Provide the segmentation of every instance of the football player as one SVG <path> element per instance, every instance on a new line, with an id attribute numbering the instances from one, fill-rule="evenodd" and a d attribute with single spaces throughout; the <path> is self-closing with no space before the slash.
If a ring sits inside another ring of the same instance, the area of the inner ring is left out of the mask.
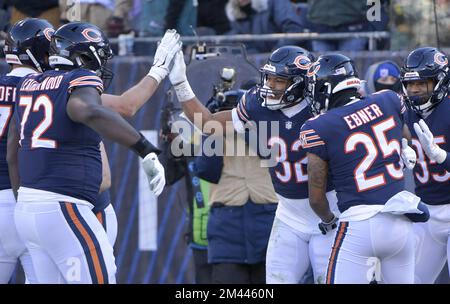
<path id="1" fill-rule="evenodd" d="M 29 74 L 40 73 L 49 68 L 48 63 L 48 52 L 51 35 L 54 31 L 53 26 L 45 19 L 29 18 L 18 22 L 11 27 L 7 34 L 4 50 L 6 62 L 11 66 L 11 71 L 7 74 L 0 77 L 0 284 L 8 283 L 15 268 L 16 262 L 20 259 L 27 281 L 34 284 L 36 280 L 31 258 L 17 232 L 14 222 L 14 210 L 16 203 L 13 193 L 9 176 L 7 161 L 7 139 L 9 124 L 14 111 L 14 104 L 17 91 L 16 86 L 23 77 Z"/>
<path id="2" fill-rule="evenodd" d="M 102 106 L 100 95 L 103 91 L 103 83 L 99 76 L 106 76 L 105 64 L 112 54 L 108 41 L 101 30 L 89 23 L 70 23 L 58 29 L 52 37 L 50 52 L 50 65 L 55 69 L 26 77 L 18 82 L 15 121 L 20 130 L 19 166 L 20 185 L 15 215 L 18 230 L 32 256 L 38 282 L 51 283 L 65 282 L 72 283 L 114 283 L 116 270 L 111 246 L 103 228 L 91 210 L 98 196 L 102 173 L 99 145 L 100 135 L 123 144 L 143 158 L 143 165 L 148 177 L 151 189 L 156 193 L 164 186 L 163 169 L 154 153 L 159 151 L 117 114 Z M 10 126 L 10 134 L 18 129 Z M 171 62 L 166 60 L 161 65 L 167 65 Z"/>
<path id="3" fill-rule="evenodd" d="M 179 36 L 175 30 L 168 30 L 160 42 L 155 55 L 152 67 L 147 75 L 137 84 L 120 95 L 102 94 L 101 99 L 103 105 L 110 108 L 125 117 L 132 117 L 154 93 L 162 79 L 168 74 L 168 69 L 162 65 L 164 59 L 161 54 L 171 50 L 167 59 L 170 61 L 173 56 L 181 46 L 179 42 Z M 105 229 L 111 244 L 114 245 L 117 234 L 117 218 L 113 206 L 110 201 L 110 194 L 109 189 L 111 182 L 110 170 L 107 155 L 102 142 L 100 148 L 102 157 L 103 179 L 100 189 L 100 193 L 95 202 L 93 211 L 100 222 Z M 163 188 L 163 184 L 161 181 L 158 188 L 153 190 L 155 194 L 159 195 Z M 16 166 L 14 163 L 15 158 L 14 153 L 10 153 L 10 166 Z M 13 178 L 13 184 L 16 184 L 15 190 L 18 188 L 18 178 Z M 111 78 L 113 73 L 106 71 L 107 78 Z M 49 38 L 54 33 L 50 33 Z"/>
<path id="4" fill-rule="evenodd" d="M 323 220 L 318 226 L 323 233 L 335 234 L 335 239 L 329 260 L 327 271 L 327 283 L 371 283 L 373 276 L 384 283 L 414 283 L 414 235 L 412 231 L 412 221 L 427 221 L 426 208 L 419 204 L 421 199 L 404 190 L 403 163 L 401 159 L 402 148 L 411 150 L 403 137 L 403 114 L 406 109 L 401 97 L 393 91 L 386 90 L 361 98 L 358 93 L 361 82 L 351 60 L 347 57 L 339 54 L 321 55 L 308 72 L 308 90 L 311 94 L 310 104 L 313 112 L 319 115 L 307 121 L 301 131 L 302 144 L 308 155 L 309 198 L 312 209 Z M 339 209 L 341 213 L 339 225 L 336 232 L 337 217 L 330 208 L 325 193 L 330 179 L 336 188 Z"/>
<path id="5" fill-rule="evenodd" d="M 279 200 L 278 206 L 268 246 L 266 261 L 266 283 L 299 283 L 311 264 L 316 282 L 324 281 L 327 260 L 332 241 L 331 235 L 322 235 L 317 227 L 320 220 L 311 209 L 308 202 L 308 178 L 306 172 L 306 155 L 300 144 L 299 134 L 302 124 L 312 116 L 303 97 L 306 73 L 314 57 L 305 49 L 295 46 L 284 46 L 274 51 L 261 69 L 261 84 L 249 90 L 241 99 L 237 107 L 229 111 L 224 111 L 212 114 L 202 105 L 193 92 L 186 77 L 186 66 L 181 52 L 176 55 L 173 68 L 169 75 L 170 80 L 187 116 L 193 122 L 195 113 L 201 113 L 203 125 L 209 121 L 218 121 L 225 127 L 227 122 L 232 122 L 236 132 L 245 134 L 249 131 L 267 132 L 268 136 L 258 146 L 262 146 L 269 150 L 275 147 L 278 152 L 276 165 L 269 168 L 274 188 Z M 336 202 L 336 198 L 331 184 L 327 184 L 326 191 L 330 202 Z M 271 123 L 279 125 L 280 131 L 272 133 Z"/>
<path id="6" fill-rule="evenodd" d="M 448 57 L 438 49 L 431 47 L 421 47 L 411 52 L 406 59 L 401 74 L 404 97 L 410 108 L 407 117 L 407 123 L 412 134 L 412 144 L 417 153 L 418 163 L 414 169 L 415 190 L 430 210 L 430 221 L 414 226 L 420 241 L 416 255 L 416 283 L 433 283 L 443 268 L 450 255 L 449 239 L 450 235 L 450 162 L 449 154 L 450 148 L 450 122 L 447 116 L 450 110 L 449 88 L 450 84 L 450 77 Z"/>

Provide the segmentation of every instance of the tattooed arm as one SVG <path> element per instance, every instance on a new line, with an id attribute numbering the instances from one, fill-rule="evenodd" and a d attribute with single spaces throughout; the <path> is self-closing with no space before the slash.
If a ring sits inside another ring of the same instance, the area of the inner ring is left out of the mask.
<path id="1" fill-rule="evenodd" d="M 316 214 L 320 217 L 323 222 L 328 223 L 334 218 L 334 214 L 330 210 L 328 201 L 326 195 L 327 180 L 328 170 L 328 163 L 323 160 L 315 154 L 311 153 L 307 153 L 308 160 L 307 169 L 308 177 L 309 199 L 311 207 Z"/>

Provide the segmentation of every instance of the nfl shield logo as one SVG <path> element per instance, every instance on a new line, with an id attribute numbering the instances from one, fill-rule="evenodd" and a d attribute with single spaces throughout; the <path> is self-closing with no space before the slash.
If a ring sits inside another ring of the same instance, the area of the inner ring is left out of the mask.
<path id="1" fill-rule="evenodd" d="M 291 129 L 292 127 L 292 122 L 290 121 L 286 121 L 285 125 L 286 129 Z"/>

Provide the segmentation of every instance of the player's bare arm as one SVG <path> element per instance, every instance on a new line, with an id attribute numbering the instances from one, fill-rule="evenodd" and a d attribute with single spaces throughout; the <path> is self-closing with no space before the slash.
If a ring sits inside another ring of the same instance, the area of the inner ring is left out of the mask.
<path id="1" fill-rule="evenodd" d="M 167 30 L 158 47 L 155 53 L 152 66 L 148 74 L 137 84 L 120 95 L 102 94 L 101 99 L 103 105 L 126 117 L 132 117 L 153 95 L 161 82 L 169 73 L 169 66 L 175 55 L 181 48 L 180 35 L 174 30 Z"/>
<path id="2" fill-rule="evenodd" d="M 195 96 L 193 99 L 182 103 L 183 110 L 184 112 L 191 122 L 195 122 L 197 127 L 202 130 L 204 130 L 203 126 L 204 127 L 207 122 L 214 121 L 220 122 L 225 129 L 226 123 L 232 121 L 232 110 L 223 111 L 215 113 L 211 113 Z M 194 120 L 194 114 L 201 115 L 201 120 Z"/>
<path id="3" fill-rule="evenodd" d="M 102 184 L 101 182 L 99 193 L 100 193 L 111 187 L 111 173 L 107 155 L 106 152 L 103 142 L 100 142 L 100 148 L 102 164 Z"/>
<path id="4" fill-rule="evenodd" d="M 7 157 L 8 168 L 10 179 L 12 189 L 17 200 L 17 193 L 19 186 L 20 182 L 18 162 L 19 137 L 20 138 L 18 130 L 16 125 L 14 117 L 10 122 L 8 133 L 7 150 L 7 154 L 6 159 Z"/>
<path id="5" fill-rule="evenodd" d="M 102 94 L 101 99 L 103 105 L 125 117 L 130 117 L 134 116 L 139 109 L 152 97 L 158 87 L 158 82 L 153 78 L 149 76 L 145 76 L 140 82 L 122 94 L 120 95 Z"/>
<path id="6" fill-rule="evenodd" d="M 197 98 L 193 92 L 187 79 L 186 72 L 186 65 L 184 61 L 184 57 L 182 51 L 178 51 L 174 59 L 174 64 L 171 71 L 170 70 L 169 78 L 175 90 L 178 99 L 182 105 L 184 112 L 191 122 L 194 122 L 199 129 L 203 130 L 203 126 L 210 121 L 219 121 L 225 129 L 226 123 L 232 121 L 232 116 L 231 111 L 223 111 L 212 114 Z M 201 115 L 201 120 L 194 120 L 194 114 Z"/>
<path id="7" fill-rule="evenodd" d="M 327 178 L 328 172 L 328 164 L 318 156 L 312 153 L 307 153 L 308 161 L 307 169 L 308 175 L 309 198 L 311 207 L 317 215 L 321 218 L 323 222 L 330 222 L 334 218 L 334 214 L 330 210 L 328 201 L 326 197 Z"/>

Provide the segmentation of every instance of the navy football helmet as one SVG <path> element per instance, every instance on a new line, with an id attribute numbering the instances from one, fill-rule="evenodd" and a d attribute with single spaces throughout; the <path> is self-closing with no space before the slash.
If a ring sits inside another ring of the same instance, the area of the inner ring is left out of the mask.
<path id="1" fill-rule="evenodd" d="M 307 83 L 307 98 L 313 115 L 317 115 L 338 106 L 334 102 L 333 95 L 341 91 L 351 89 L 358 91 L 361 85 L 361 81 L 358 77 L 356 69 L 351 59 L 346 56 L 339 54 L 321 55 L 317 61 L 313 63 L 308 72 Z"/>
<path id="2" fill-rule="evenodd" d="M 289 107 L 299 103 L 303 99 L 306 80 L 306 74 L 314 59 L 313 55 L 303 48 L 295 46 L 283 46 L 273 52 L 268 59 L 266 64 L 260 69 L 261 75 L 261 82 L 257 89 L 259 95 L 263 100 L 263 106 L 273 110 Z M 285 91 L 273 90 L 266 84 L 267 76 L 271 75 L 289 80 L 291 83 Z M 276 96 L 282 96 L 278 98 L 270 98 Z"/>
<path id="3" fill-rule="evenodd" d="M 50 68 L 48 63 L 49 49 L 51 37 L 54 32 L 53 26 L 46 19 L 29 18 L 16 22 L 9 30 L 5 42 L 4 51 L 7 64 L 24 65 L 34 68 L 40 72 L 42 72 Z"/>
<path id="4" fill-rule="evenodd" d="M 405 100 L 410 107 L 420 115 L 431 110 L 433 108 L 446 97 L 449 92 L 450 80 L 449 65 L 449 61 L 447 56 L 436 48 L 430 47 L 421 47 L 411 52 L 405 60 L 401 73 L 401 78 L 403 93 Z M 434 87 L 432 91 L 425 95 L 417 96 L 410 96 L 407 91 L 407 84 L 411 81 L 425 81 L 428 79 L 432 79 L 434 83 Z"/>
<path id="5" fill-rule="evenodd" d="M 96 72 L 104 81 L 112 79 L 112 72 L 106 68 L 106 62 L 114 56 L 110 47 L 108 39 L 100 28 L 94 25 L 84 22 L 71 22 L 60 27 L 53 35 L 50 46 L 50 66 L 56 69 L 72 70 L 78 68 L 85 68 Z"/>

